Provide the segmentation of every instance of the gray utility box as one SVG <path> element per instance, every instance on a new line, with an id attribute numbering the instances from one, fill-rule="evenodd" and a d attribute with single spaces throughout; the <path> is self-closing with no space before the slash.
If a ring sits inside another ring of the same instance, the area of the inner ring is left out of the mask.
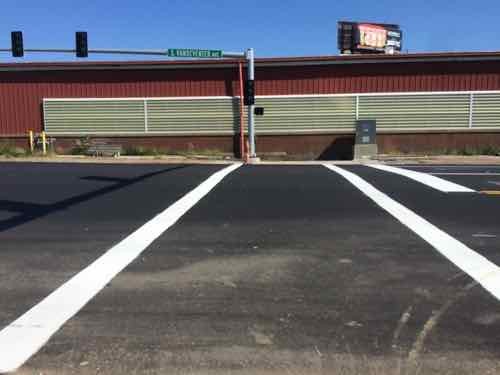
<path id="1" fill-rule="evenodd" d="M 354 150 L 354 160 L 365 159 L 369 159 L 377 157 L 378 151 L 376 140 L 376 120 L 358 120 L 356 123 L 356 140 Z"/>

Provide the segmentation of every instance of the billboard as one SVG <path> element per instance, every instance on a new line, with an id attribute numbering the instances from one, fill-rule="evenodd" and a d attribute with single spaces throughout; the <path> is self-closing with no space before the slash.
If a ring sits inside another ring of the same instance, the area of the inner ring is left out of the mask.
<path id="1" fill-rule="evenodd" d="M 341 54 L 354 53 L 386 53 L 391 54 L 400 52 L 402 45 L 402 32 L 398 25 L 391 24 L 369 23 L 348 22 L 342 21 L 338 23 L 338 47 Z"/>

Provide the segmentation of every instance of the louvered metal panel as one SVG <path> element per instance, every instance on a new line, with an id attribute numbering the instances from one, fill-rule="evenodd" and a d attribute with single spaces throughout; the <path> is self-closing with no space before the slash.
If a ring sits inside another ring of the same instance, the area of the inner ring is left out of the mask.
<path id="1" fill-rule="evenodd" d="M 351 96 L 306 96 L 302 97 L 257 97 L 255 105 L 265 107 L 265 115 L 261 117 L 256 115 L 256 132 L 259 134 L 274 133 L 299 133 L 320 132 L 336 130 L 344 130 L 353 131 L 355 123 L 355 97 Z"/>
<path id="2" fill-rule="evenodd" d="M 239 129 L 239 115 L 238 98 L 227 98 L 205 99 L 147 99 L 147 122 L 148 132 L 167 134 L 232 134 Z"/>
<path id="3" fill-rule="evenodd" d="M 500 93 L 490 94 L 479 94 L 475 93 L 473 97 L 473 112 L 472 121 L 473 127 L 500 127 Z"/>
<path id="4" fill-rule="evenodd" d="M 288 134 L 342 132 L 353 132 L 357 113 L 359 119 L 375 119 L 379 130 L 426 130 L 480 128 L 500 128 L 500 93 L 442 93 L 374 94 L 345 95 L 263 96 L 257 97 L 255 105 L 265 107 L 265 116 L 256 116 L 256 134 Z M 234 134 L 239 131 L 239 99 L 231 97 L 191 97 L 185 98 L 80 99 L 45 99 L 44 104 L 45 130 L 50 134 L 141 134 L 196 135 Z M 471 102 L 473 111 L 470 115 Z"/>
<path id="5" fill-rule="evenodd" d="M 144 102 L 141 100 L 111 100 L 44 100 L 44 111 L 45 129 L 48 134 L 109 134 L 132 133 L 144 133 Z"/>
<path id="6" fill-rule="evenodd" d="M 376 119 L 378 129 L 417 129 L 440 128 L 467 128 L 469 125 L 469 102 L 470 98 L 468 94 L 434 94 L 424 95 L 411 94 L 407 95 L 391 95 L 359 96 L 359 119 Z"/>

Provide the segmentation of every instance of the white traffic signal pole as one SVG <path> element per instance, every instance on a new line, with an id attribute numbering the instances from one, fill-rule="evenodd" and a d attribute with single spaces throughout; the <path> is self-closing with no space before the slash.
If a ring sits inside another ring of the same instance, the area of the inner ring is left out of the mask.
<path id="1" fill-rule="evenodd" d="M 249 146 L 249 157 L 256 159 L 255 140 L 255 129 L 254 114 L 254 110 L 255 104 L 250 104 L 252 105 L 248 105 L 248 124 Z M 248 48 L 246 55 L 248 63 L 248 80 L 253 81 L 255 77 L 254 64 L 254 52 L 253 48 Z"/>

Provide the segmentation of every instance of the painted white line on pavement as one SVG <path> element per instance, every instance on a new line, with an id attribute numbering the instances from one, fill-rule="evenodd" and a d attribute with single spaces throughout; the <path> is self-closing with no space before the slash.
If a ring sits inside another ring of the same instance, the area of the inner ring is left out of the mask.
<path id="1" fill-rule="evenodd" d="M 475 173 L 469 172 L 470 173 L 465 172 L 459 173 L 461 172 L 432 172 L 428 174 L 435 175 L 442 175 L 461 176 L 500 176 L 500 173 L 495 173 L 485 172 L 481 173 L 479 172 Z"/>
<path id="2" fill-rule="evenodd" d="M 500 168 L 500 164 L 480 165 L 463 164 L 459 165 L 447 165 L 429 164 L 417 165 L 407 164 L 403 164 L 405 167 L 410 168 L 414 168 L 435 169 L 454 169 L 452 168 L 459 169 L 480 168 L 485 169 L 492 168 L 496 168 L 496 169 Z"/>
<path id="3" fill-rule="evenodd" d="M 415 171 L 386 165 L 376 164 L 370 164 L 367 166 L 388 172 L 398 174 L 414 180 L 421 183 L 438 190 L 444 192 L 476 192 L 471 189 L 440 178 L 429 174 Z"/>
<path id="4" fill-rule="evenodd" d="M 476 281 L 495 297 L 500 300 L 500 269 L 498 266 L 426 220 L 409 209 L 388 196 L 357 175 L 339 167 L 325 163 L 324 166 L 341 175 L 372 200 L 378 205 L 427 242 L 439 252 Z"/>
<path id="5" fill-rule="evenodd" d="M 81 309 L 120 272 L 144 251 L 150 244 L 183 216 L 190 209 L 216 186 L 224 177 L 242 165 L 238 162 L 215 173 L 192 190 L 110 249 L 95 261 L 53 292 L 43 300 L 5 328 L 0 333 L 0 373 L 11 372 L 19 368 L 47 342 L 63 325 Z"/>

